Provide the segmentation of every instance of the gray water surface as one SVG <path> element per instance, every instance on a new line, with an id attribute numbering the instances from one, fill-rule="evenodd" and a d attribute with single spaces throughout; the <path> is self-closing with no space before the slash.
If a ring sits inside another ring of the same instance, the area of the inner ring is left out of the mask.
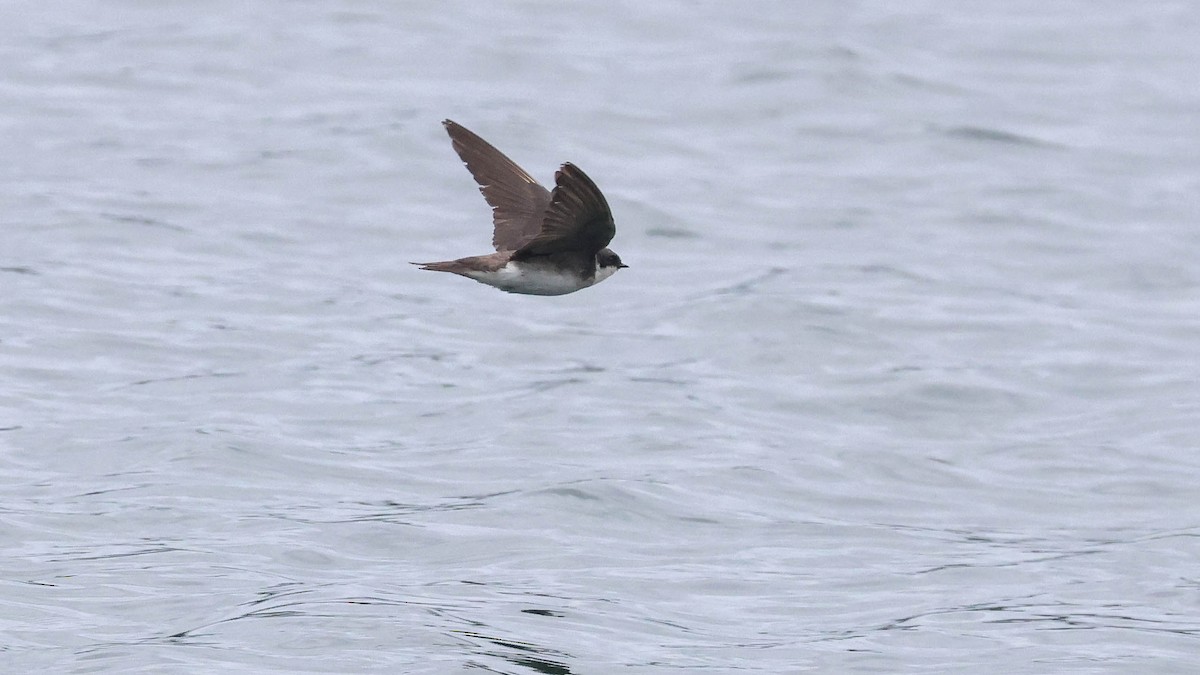
<path id="1" fill-rule="evenodd" d="M 1200 5 L 1183 2 L 428 3 L 126 2 L 4 3 L 0 10 L 0 415 L 0 669 L 5 672 L 754 673 L 1188 673 L 1200 663 L 1200 47 Z M 603 187 L 618 221 L 614 248 L 631 267 L 595 288 L 559 298 L 516 296 L 406 264 L 488 252 L 489 212 L 438 123 L 448 116 L 486 137 L 546 183 L 563 160 L 578 163 Z"/>

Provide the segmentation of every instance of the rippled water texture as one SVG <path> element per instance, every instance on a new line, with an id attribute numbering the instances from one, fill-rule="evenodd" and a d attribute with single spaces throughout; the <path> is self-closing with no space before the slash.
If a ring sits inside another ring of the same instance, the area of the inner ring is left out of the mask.
<path id="1" fill-rule="evenodd" d="M 0 11 L 0 499 L 0 670 L 5 672 L 768 673 L 1187 673 L 1200 664 L 1200 125 L 1200 5 L 1185 2 L 403 3 L 367 2 L 5 2 Z M 546 182 L 561 161 L 577 162 L 604 188 L 618 221 L 614 248 L 631 267 L 595 288 L 557 298 L 516 296 L 406 264 L 488 252 L 489 213 L 439 125 L 448 116 L 475 130 Z"/>

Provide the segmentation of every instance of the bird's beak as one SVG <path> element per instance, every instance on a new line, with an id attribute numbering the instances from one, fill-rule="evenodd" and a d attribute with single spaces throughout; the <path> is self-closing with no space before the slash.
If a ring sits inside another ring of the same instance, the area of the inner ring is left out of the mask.
<path id="1" fill-rule="evenodd" d="M 619 264 L 618 267 L 618 269 L 624 268 L 628 268 L 630 266 L 623 264 Z"/>

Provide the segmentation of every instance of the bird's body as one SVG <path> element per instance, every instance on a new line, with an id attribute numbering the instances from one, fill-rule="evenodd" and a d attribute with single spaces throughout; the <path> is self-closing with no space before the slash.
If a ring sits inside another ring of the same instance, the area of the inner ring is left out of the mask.
<path id="1" fill-rule="evenodd" d="M 444 125 L 452 140 L 454 148 L 480 186 L 480 190 L 493 210 L 495 253 L 432 263 L 418 263 L 424 270 L 452 272 L 508 292 L 535 295 L 563 295 L 591 286 L 607 278 L 624 265 L 617 254 L 606 248 L 615 233 L 611 212 L 603 195 L 586 174 L 572 164 L 566 162 L 556 173 L 556 185 L 551 193 L 511 160 L 481 138 L 454 122 L 445 119 Z"/>
<path id="2" fill-rule="evenodd" d="M 553 265 L 534 260 L 524 262 L 512 260 L 510 252 L 498 252 L 493 254 L 464 258 L 458 260 L 423 264 L 422 269 L 455 273 L 508 292 L 535 295 L 561 295 L 573 292 L 597 283 L 613 273 L 613 268 L 593 270 L 591 279 Z"/>

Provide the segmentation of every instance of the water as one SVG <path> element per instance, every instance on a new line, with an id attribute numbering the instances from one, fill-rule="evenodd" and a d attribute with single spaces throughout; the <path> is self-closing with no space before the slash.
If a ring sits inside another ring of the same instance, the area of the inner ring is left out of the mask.
<path id="1" fill-rule="evenodd" d="M 1193 672 L 1200 653 L 1198 457 L 1200 382 L 1199 10 L 1189 2 L 657 4 L 129 3 L 5 3 L 0 60 L 0 548 L 0 664 L 4 671 L 537 673 L 764 672 Z M 489 215 L 438 123 L 448 116 L 479 132 L 547 182 L 560 161 L 575 161 L 603 186 L 618 220 L 613 247 L 631 267 L 600 286 L 558 299 L 514 296 L 406 264 L 487 252 Z"/>

